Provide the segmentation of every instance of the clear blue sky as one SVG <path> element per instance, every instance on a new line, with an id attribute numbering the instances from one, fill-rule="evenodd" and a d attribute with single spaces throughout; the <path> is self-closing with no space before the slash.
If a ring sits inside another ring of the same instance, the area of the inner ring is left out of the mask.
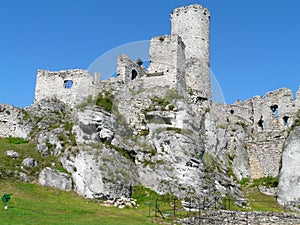
<path id="1" fill-rule="evenodd" d="M 289 87 L 295 92 L 300 84 L 300 12 L 300 0 L 253 0 L 249 1 L 233 0 L 222 1 L 218 0 L 150 0 L 146 1 L 128 0 L 112 0 L 106 1 L 90 0 L 0 0 L 0 102 L 22 107 L 33 104 L 36 74 L 37 69 L 57 70 L 77 68 L 86 69 L 95 59 L 109 50 L 123 44 L 143 40 L 150 40 L 151 37 L 170 33 L 170 24 L 169 15 L 174 8 L 195 3 L 200 4 L 208 8 L 211 13 L 211 68 L 218 80 L 222 88 L 226 102 L 231 103 L 238 99 L 244 100 L 255 95 L 263 95 L 268 91 L 283 87 Z"/>

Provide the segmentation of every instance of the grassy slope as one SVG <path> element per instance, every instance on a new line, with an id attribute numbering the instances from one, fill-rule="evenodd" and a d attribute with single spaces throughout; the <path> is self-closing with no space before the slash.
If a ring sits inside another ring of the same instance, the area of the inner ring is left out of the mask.
<path id="1" fill-rule="evenodd" d="M 140 209 L 120 209 L 112 207 L 108 207 L 102 206 L 95 201 L 88 200 L 80 197 L 75 192 L 65 192 L 53 188 L 45 187 L 35 184 L 25 183 L 13 181 L 7 175 L 8 170 L 24 172 L 29 175 L 35 175 L 36 179 L 38 174 L 41 169 L 47 166 L 53 167 L 52 164 L 55 163 L 54 168 L 62 170 L 61 166 L 55 157 L 44 157 L 37 152 L 33 143 L 12 144 L 8 139 L 0 138 L 0 173 L 0 198 L 5 193 L 13 193 L 12 200 L 8 203 L 9 209 L 4 211 L 4 203 L 0 208 L 0 224 L 20 224 L 24 225 L 29 224 L 33 225 L 38 224 L 55 224 L 59 225 L 70 224 L 96 224 L 119 225 L 142 225 L 153 224 L 151 218 L 147 217 L 148 213 L 148 209 L 142 204 Z M 26 168 L 26 170 L 21 170 L 21 161 L 28 157 L 33 157 L 39 162 L 39 166 L 35 168 Z M 15 159 L 5 155 L 7 150 L 13 150 L 18 152 L 20 156 Z"/>
<path id="2" fill-rule="evenodd" d="M 150 218 L 147 217 L 148 212 L 145 207 L 138 209 L 120 209 L 112 207 L 108 207 L 102 206 L 97 202 L 78 197 L 74 192 L 66 192 L 47 187 L 43 187 L 33 184 L 27 184 L 5 180 L 0 180 L 0 190 L 1 196 L 5 193 L 12 193 L 13 195 L 9 203 L 8 202 L 9 209 L 4 211 L 3 204 L 0 210 L 0 224 L 21 224 L 25 225 L 42 224 L 60 225 L 69 224 L 75 225 L 90 224 L 125 225 L 144 225 L 153 224 Z"/>
<path id="3" fill-rule="evenodd" d="M 61 165 L 55 157 L 51 156 L 47 157 L 43 157 L 35 148 L 35 146 L 33 143 L 13 144 L 12 142 L 11 144 L 9 140 L 4 138 L 0 138 L 0 173 L 2 170 L 2 176 L 6 176 L 6 171 L 10 170 L 15 171 L 19 171 L 27 174 L 28 175 L 38 175 L 39 171 L 44 168 L 48 166 L 52 167 L 53 162 L 55 164 L 54 168 L 57 169 L 61 170 L 63 169 Z M 25 168 L 25 170 L 21 169 L 22 164 L 21 164 L 24 159 L 30 157 L 31 157 L 37 160 L 39 164 L 39 166 L 34 168 Z M 13 150 L 19 153 L 19 157 L 15 159 L 10 158 L 12 157 L 6 156 L 6 150 Z"/>

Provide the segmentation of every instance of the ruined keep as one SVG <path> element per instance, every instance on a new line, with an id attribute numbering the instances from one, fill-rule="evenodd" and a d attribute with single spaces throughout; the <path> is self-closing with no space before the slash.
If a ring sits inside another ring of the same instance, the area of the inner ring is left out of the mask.
<path id="1" fill-rule="evenodd" d="M 155 86 L 162 83 L 166 86 L 177 89 L 182 95 L 186 96 L 188 92 L 193 94 L 195 98 L 200 98 L 206 100 L 211 100 L 210 78 L 209 65 L 209 25 L 210 15 L 208 10 L 199 5 L 193 5 L 175 9 L 171 15 L 172 23 L 172 31 L 170 35 L 155 37 L 151 39 L 149 52 L 150 54 L 150 64 L 147 72 L 139 65 L 125 55 L 121 55 L 118 60 L 117 75 L 113 82 L 121 82 L 128 84 L 135 79 L 141 79 L 150 86 Z M 56 97 L 66 103 L 73 105 L 81 101 L 90 95 L 94 96 L 101 91 L 101 86 L 107 81 L 100 81 L 100 74 L 92 76 L 88 71 L 76 69 L 54 72 L 43 70 L 39 70 L 37 74 L 35 96 L 35 102 L 47 97 Z"/>

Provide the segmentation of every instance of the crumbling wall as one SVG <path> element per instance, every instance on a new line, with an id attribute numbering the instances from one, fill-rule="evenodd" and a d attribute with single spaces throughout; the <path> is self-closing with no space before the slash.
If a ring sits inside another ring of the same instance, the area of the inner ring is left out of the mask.
<path id="1" fill-rule="evenodd" d="M 118 78 L 124 82 L 126 84 L 137 78 L 141 78 L 141 77 L 145 76 L 145 72 L 142 66 L 139 65 L 131 60 L 127 55 L 123 54 L 119 56 L 118 61 L 117 72 Z"/>
<path id="2" fill-rule="evenodd" d="M 67 104 L 74 105 L 78 103 L 88 96 L 93 94 L 93 84 L 94 80 L 88 71 L 77 69 L 72 70 L 64 70 L 56 72 L 49 71 L 45 70 L 38 70 L 36 84 L 35 97 L 34 101 L 36 102 L 41 100 L 45 98 L 56 98 Z"/>
<path id="3" fill-rule="evenodd" d="M 247 135 L 244 142 L 244 147 L 247 151 L 248 161 L 250 169 L 250 177 L 253 179 L 270 176 L 274 177 L 278 176 L 280 167 L 283 147 L 290 127 L 294 122 L 296 115 L 300 108 L 298 103 L 299 99 L 299 90 L 298 90 L 296 99 L 293 98 L 293 94 L 291 90 L 287 88 L 284 88 L 266 93 L 264 97 L 256 96 L 243 102 L 241 101 L 236 101 L 233 105 L 219 104 L 214 103 L 212 107 L 213 114 L 214 114 L 217 121 L 217 126 L 226 128 L 230 132 L 227 149 L 228 153 L 232 154 L 232 146 L 231 142 L 237 143 L 237 133 L 232 131 L 237 130 L 237 125 L 241 125 L 244 129 Z M 237 152 L 232 155 L 239 155 L 239 153 Z"/>
<path id="4" fill-rule="evenodd" d="M 148 76 L 150 77 L 154 75 L 163 75 L 167 80 L 166 84 L 171 86 L 176 85 L 180 93 L 183 94 L 186 92 L 185 75 L 185 47 L 180 37 L 176 33 L 175 35 L 156 37 L 152 38 L 150 44 L 150 51 L 149 49 L 150 57 L 150 64 L 148 70 Z M 158 84 L 162 82 L 158 80 Z M 144 81 L 147 82 L 147 80 Z"/>

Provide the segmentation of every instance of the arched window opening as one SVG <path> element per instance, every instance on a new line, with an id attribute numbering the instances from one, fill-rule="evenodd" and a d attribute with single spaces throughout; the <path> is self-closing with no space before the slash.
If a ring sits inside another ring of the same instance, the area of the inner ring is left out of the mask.
<path id="1" fill-rule="evenodd" d="M 234 110 L 232 108 L 230 111 L 231 114 L 234 114 Z"/>
<path id="2" fill-rule="evenodd" d="M 132 72 L 131 80 L 135 80 L 133 79 L 137 78 L 138 73 L 137 72 L 134 68 L 132 71 Z"/>
<path id="3" fill-rule="evenodd" d="M 73 83 L 73 81 L 71 80 L 65 80 L 64 83 L 64 88 L 69 89 L 72 87 Z"/>
<path id="4" fill-rule="evenodd" d="M 286 126 L 289 126 L 288 119 L 290 118 L 288 116 L 284 116 L 283 119 Z"/>
<path id="5" fill-rule="evenodd" d="M 278 119 L 278 105 L 275 104 L 275 105 L 270 106 L 270 108 L 272 111 L 276 119 L 277 117 Z"/>

